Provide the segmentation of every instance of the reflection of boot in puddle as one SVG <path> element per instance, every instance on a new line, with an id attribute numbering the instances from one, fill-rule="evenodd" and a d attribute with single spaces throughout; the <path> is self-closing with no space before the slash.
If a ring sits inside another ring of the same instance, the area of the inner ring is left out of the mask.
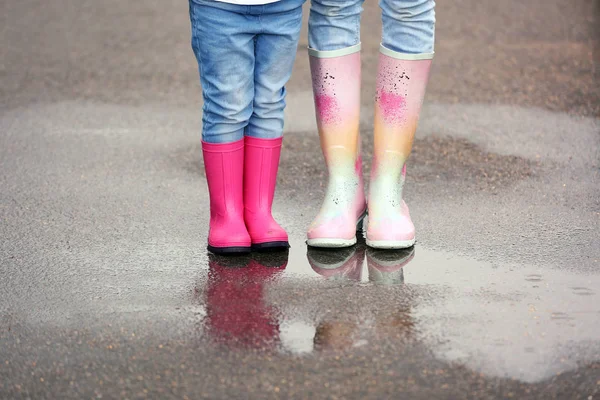
<path id="1" fill-rule="evenodd" d="M 312 247 L 308 247 L 307 256 L 309 263 L 314 271 L 327 278 L 360 281 L 362 272 L 362 265 L 364 260 L 365 248 L 364 244 L 359 242 L 357 245 L 350 247 L 333 249 Z"/>
<path id="2" fill-rule="evenodd" d="M 276 312 L 264 302 L 263 296 L 265 284 L 276 277 L 287 266 L 288 251 L 261 255 L 233 257 L 226 257 L 209 254 L 209 273 L 206 291 L 206 320 L 207 330 L 213 339 L 237 347 L 256 347 L 265 348 L 270 347 L 277 342 L 279 334 L 279 326 Z"/>
<path id="3" fill-rule="evenodd" d="M 413 246 L 412 248 L 396 250 L 367 249 L 367 262 L 369 273 L 369 280 L 376 283 L 380 283 L 385 285 L 404 284 L 404 268 L 414 257 L 415 251 Z M 399 304 L 394 309 L 392 313 L 383 313 L 376 318 L 375 324 L 378 337 L 410 339 L 414 332 L 414 320 L 411 314 L 410 297 L 409 294 L 401 300 L 406 300 L 405 304 Z"/>
<path id="4" fill-rule="evenodd" d="M 287 266 L 289 254 L 289 249 L 279 249 L 276 251 L 256 253 L 252 254 L 251 266 L 260 266 L 267 271 L 265 273 L 271 280 L 284 271 Z"/>
<path id="5" fill-rule="evenodd" d="M 396 294 L 403 293 L 406 287 L 390 287 L 386 289 L 395 292 L 397 297 L 393 304 L 385 304 L 369 303 L 362 307 L 357 315 L 349 315 L 342 319 L 337 314 L 328 314 L 325 319 L 318 323 L 313 341 L 315 350 L 340 352 L 347 351 L 357 346 L 383 341 L 392 341 L 397 345 L 406 343 L 414 337 L 415 322 L 411 312 L 411 303 L 410 292 L 406 291 L 406 296 Z M 369 270 L 369 280 L 376 283 L 393 284 L 403 284 L 403 268 L 414 258 L 414 248 L 398 250 L 383 250 L 366 248 L 367 262 Z M 335 274 L 348 278 L 352 276 L 360 278 L 365 250 L 365 246 L 356 248 L 353 252 L 339 252 L 309 251 L 308 255 L 311 265 L 316 272 L 326 276 L 335 276 Z M 358 275 L 352 275 L 353 268 L 359 269 Z M 383 288 L 373 290 L 387 290 Z"/>
<path id="6" fill-rule="evenodd" d="M 308 247 L 307 256 L 309 262 L 313 270 L 322 276 L 331 279 L 335 279 L 357 281 L 361 281 L 363 263 L 364 261 L 366 247 L 363 238 L 359 236 L 357 245 L 347 248 L 328 249 L 324 248 Z M 359 327 L 358 321 L 347 321 L 327 320 L 321 322 L 317 327 L 313 341 L 316 350 L 321 351 L 334 351 L 338 352 L 350 349 L 354 344 Z"/>
<path id="7" fill-rule="evenodd" d="M 404 283 L 403 267 L 409 263 L 413 259 L 415 252 L 414 247 L 398 250 L 384 250 L 368 248 L 367 253 L 367 260 L 369 275 L 369 280 L 373 282 L 385 284 L 400 284 Z"/>

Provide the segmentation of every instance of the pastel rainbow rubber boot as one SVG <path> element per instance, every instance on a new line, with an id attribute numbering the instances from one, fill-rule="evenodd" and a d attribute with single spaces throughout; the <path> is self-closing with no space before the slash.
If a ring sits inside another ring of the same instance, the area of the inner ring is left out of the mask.
<path id="1" fill-rule="evenodd" d="M 251 238 L 252 250 L 261 251 L 281 250 L 289 248 L 288 236 L 284 229 L 272 217 L 272 206 L 275 190 L 282 143 L 282 138 L 264 139 L 245 136 L 244 174 L 244 220 Z"/>
<path id="2" fill-rule="evenodd" d="M 402 192 L 406 174 L 406 161 L 411 151 L 428 80 L 433 53 L 421 54 L 406 54 L 395 52 L 381 46 L 380 50 L 375 108 L 374 135 L 374 155 L 369 194 L 369 217 L 367 227 L 366 242 L 369 247 L 388 249 L 397 249 L 411 247 L 415 242 L 415 229 L 406 204 L 402 198 Z"/>
<path id="3" fill-rule="evenodd" d="M 358 45 L 335 51 L 321 51 L 309 49 L 311 71 L 316 114 L 321 146 L 327 167 L 329 178 L 326 194 L 320 211 L 308 230 L 307 237 L 307 245 L 315 247 L 347 247 L 355 244 L 357 227 L 364 217 L 366 208 L 359 141 L 361 67 L 360 54 L 360 43 Z"/>
<path id="4" fill-rule="evenodd" d="M 208 239 L 208 250 L 216 254 L 225 254 L 248 253 L 251 249 L 251 239 L 246 227 L 244 220 L 243 190 L 244 152 L 244 139 L 232 143 L 216 144 L 202 142 L 203 155 L 210 200 L 210 221 Z"/>

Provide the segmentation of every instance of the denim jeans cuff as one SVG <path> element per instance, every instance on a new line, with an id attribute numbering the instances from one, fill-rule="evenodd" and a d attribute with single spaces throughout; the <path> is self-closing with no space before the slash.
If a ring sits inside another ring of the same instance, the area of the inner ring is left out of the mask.
<path id="1" fill-rule="evenodd" d="M 243 127 L 232 132 L 220 133 L 214 133 L 206 134 L 203 129 L 202 139 L 205 143 L 216 144 L 231 143 L 239 141 L 244 138 L 244 132 Z"/>

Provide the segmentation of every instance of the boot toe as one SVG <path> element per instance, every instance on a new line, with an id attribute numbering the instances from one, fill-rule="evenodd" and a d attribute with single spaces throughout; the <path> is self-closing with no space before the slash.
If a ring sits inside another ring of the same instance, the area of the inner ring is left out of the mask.
<path id="1" fill-rule="evenodd" d="M 246 225 L 251 238 L 252 244 L 261 244 L 271 242 L 288 242 L 288 236 L 285 230 L 275 221 L 271 215 L 258 216 L 255 214 L 251 214 L 252 218 L 251 219 L 247 212 Z"/>
<path id="2" fill-rule="evenodd" d="M 229 226 L 211 227 L 209 234 L 208 242 L 209 246 L 221 248 L 226 247 L 250 247 L 251 243 L 251 238 L 244 226 L 237 226 L 227 225 Z"/>

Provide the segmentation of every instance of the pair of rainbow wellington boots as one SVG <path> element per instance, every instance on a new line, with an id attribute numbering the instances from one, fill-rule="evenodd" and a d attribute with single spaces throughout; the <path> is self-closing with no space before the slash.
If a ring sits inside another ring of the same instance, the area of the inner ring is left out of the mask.
<path id="1" fill-rule="evenodd" d="M 347 247 L 356 244 L 356 231 L 362 227 L 363 218 L 368 215 L 366 225 L 366 242 L 369 247 L 385 249 L 398 249 L 412 247 L 415 242 L 415 230 L 406 204 L 401 197 L 406 174 L 406 161 L 410 153 L 427 84 L 433 54 L 405 54 L 392 51 L 384 47 L 380 48 L 375 106 L 373 163 L 370 180 L 368 202 L 364 190 L 359 133 L 360 113 L 361 66 L 360 45 L 336 51 L 322 51 L 310 50 L 310 62 L 319 136 L 329 175 L 329 180 L 324 201 L 320 211 L 310 227 L 307 236 L 307 245 L 315 247 Z"/>

